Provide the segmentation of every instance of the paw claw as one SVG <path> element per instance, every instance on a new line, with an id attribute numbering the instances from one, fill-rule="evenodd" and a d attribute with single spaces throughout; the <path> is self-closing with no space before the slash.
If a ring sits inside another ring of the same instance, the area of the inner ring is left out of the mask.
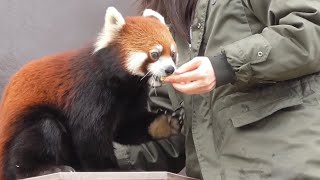
<path id="1" fill-rule="evenodd" d="M 172 119 L 169 123 L 171 127 L 171 129 L 173 133 L 174 134 L 178 134 L 179 131 L 180 133 L 181 126 L 180 121 L 178 119 L 170 117 L 172 118 L 170 119 Z"/>
<path id="2" fill-rule="evenodd" d="M 170 115 L 165 114 L 161 114 L 163 115 L 158 116 L 154 121 L 149 127 L 149 132 L 151 136 L 157 139 L 166 138 L 167 138 L 173 135 L 177 135 L 181 130 L 181 125 L 180 121 L 176 118 Z"/>

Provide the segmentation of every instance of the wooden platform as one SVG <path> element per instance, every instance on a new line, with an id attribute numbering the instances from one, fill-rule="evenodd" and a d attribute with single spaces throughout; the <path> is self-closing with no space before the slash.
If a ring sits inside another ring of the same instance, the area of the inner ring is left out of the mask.
<path id="1" fill-rule="evenodd" d="M 183 176 L 167 172 L 97 172 L 93 173 L 87 172 L 69 172 L 71 173 L 65 172 L 67 173 L 59 173 L 42 176 L 32 178 L 24 179 L 25 180 L 196 180 L 196 179 Z"/>

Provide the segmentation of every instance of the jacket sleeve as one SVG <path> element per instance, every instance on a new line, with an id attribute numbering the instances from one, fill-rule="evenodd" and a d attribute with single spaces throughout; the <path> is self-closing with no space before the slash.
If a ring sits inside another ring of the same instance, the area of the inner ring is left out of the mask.
<path id="1" fill-rule="evenodd" d="M 256 16 L 258 20 L 266 26 L 260 34 L 255 34 L 226 46 L 222 48 L 226 56 L 228 61 L 236 72 L 237 81 L 248 83 L 257 83 L 281 81 L 287 80 L 314 73 L 320 71 L 320 1 L 316 0 L 243 0 L 244 6 Z"/>
<path id="2" fill-rule="evenodd" d="M 121 145 L 114 142 L 114 149 L 120 169 L 128 171 L 134 170 L 135 171 L 167 171 L 177 173 L 181 171 L 185 165 L 184 144 L 183 136 L 173 136 L 172 138 L 157 141 L 153 141 L 139 145 L 130 146 L 126 145 Z"/>

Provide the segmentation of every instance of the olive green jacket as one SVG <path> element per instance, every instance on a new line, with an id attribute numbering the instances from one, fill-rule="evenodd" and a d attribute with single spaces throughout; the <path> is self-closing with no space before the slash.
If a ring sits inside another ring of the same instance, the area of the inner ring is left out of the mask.
<path id="1" fill-rule="evenodd" d="M 194 57 L 201 55 L 209 57 L 214 65 L 226 62 L 215 57 L 221 53 L 226 55 L 228 64 L 232 67 L 236 76 L 235 81 L 218 87 L 210 93 L 190 96 L 184 95 L 170 88 L 169 93 L 174 109 L 179 108 L 182 104 L 186 114 L 184 131 L 186 147 L 186 171 L 189 176 L 210 180 L 256 180 L 260 179 L 275 180 L 300 179 L 320 179 L 320 75 L 316 72 L 320 72 L 320 1 L 316 0 L 199 0 L 197 6 L 191 30 L 191 44 L 177 35 L 175 37 L 179 51 L 178 67 Z M 219 83 L 223 69 L 218 69 L 214 66 Z"/>

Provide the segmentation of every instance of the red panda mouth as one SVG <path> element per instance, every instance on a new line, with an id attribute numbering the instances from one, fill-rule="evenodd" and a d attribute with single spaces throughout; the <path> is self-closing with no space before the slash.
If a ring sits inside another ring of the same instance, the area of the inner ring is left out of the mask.
<path id="1" fill-rule="evenodd" d="M 149 86 L 154 88 L 157 87 L 161 87 L 162 86 L 162 82 L 159 76 L 157 76 L 151 75 L 148 80 L 148 82 Z"/>
<path id="2" fill-rule="evenodd" d="M 139 80 L 141 81 L 145 80 L 146 83 L 151 87 L 158 87 L 162 86 L 162 82 L 160 77 L 152 74 L 150 74 L 150 72 L 146 74 Z"/>

